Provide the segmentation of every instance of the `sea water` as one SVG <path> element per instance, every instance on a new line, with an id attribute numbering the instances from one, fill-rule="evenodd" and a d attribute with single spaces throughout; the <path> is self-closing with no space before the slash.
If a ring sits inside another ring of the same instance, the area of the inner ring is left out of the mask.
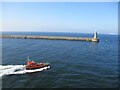
<path id="1" fill-rule="evenodd" d="M 78 41 L 56 40 L 33 39 L 24 39 L 6 38 L 2 39 L 2 64 L 0 67 L 0 78 L 1 76 L 3 81 L 2 84 L 3 88 L 56 88 L 64 88 L 62 87 L 69 88 L 89 88 L 93 87 L 104 88 L 118 87 L 118 39 L 117 35 L 98 34 L 98 36 L 100 40 L 100 42 L 94 42 Z M 93 34 L 69 33 L 62 33 L 32 32 L 4 32 L 3 35 L 38 35 L 59 36 L 63 36 L 82 37 L 93 37 Z M 23 66 L 26 64 L 28 55 L 32 61 L 33 60 L 37 62 L 41 62 L 50 63 L 50 67 L 39 70 L 34 71 L 34 70 L 26 72 Z M 19 69 L 20 71 L 18 72 L 15 71 Z"/>

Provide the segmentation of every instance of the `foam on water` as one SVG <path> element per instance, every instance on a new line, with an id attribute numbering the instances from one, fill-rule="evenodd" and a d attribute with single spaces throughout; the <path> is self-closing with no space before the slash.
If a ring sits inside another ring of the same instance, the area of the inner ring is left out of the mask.
<path id="1" fill-rule="evenodd" d="M 0 77 L 7 75 L 18 74 L 22 74 L 35 72 L 42 71 L 49 68 L 51 67 L 49 66 L 38 69 L 32 70 L 27 70 L 25 69 L 25 65 L 8 65 L 2 66 L 4 65 L 0 65 Z"/>

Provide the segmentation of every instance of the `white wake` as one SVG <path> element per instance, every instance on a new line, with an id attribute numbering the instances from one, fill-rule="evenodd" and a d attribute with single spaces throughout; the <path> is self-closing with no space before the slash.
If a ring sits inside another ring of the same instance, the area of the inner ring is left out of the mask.
<path id="1" fill-rule="evenodd" d="M 1 65 L 0 66 L 0 77 L 7 75 L 18 74 L 22 74 L 35 72 L 42 71 L 49 68 L 51 67 L 49 66 L 38 69 L 32 70 L 27 70 L 25 69 L 25 65 L 3 65 L 5 66 Z"/>

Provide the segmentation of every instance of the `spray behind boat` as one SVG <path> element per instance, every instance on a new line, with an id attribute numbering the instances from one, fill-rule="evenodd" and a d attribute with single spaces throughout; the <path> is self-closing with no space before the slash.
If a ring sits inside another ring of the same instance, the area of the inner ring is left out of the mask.
<path id="1" fill-rule="evenodd" d="M 37 69 L 33 68 L 29 68 L 30 66 L 26 64 L 27 65 L 0 65 L 0 77 L 8 75 L 14 75 L 23 74 L 37 72 L 45 70 L 49 68 L 50 68 L 49 63 L 37 63 L 35 62 L 36 66 L 37 65 L 39 66 L 35 68 Z M 32 60 L 28 59 L 30 58 L 28 56 L 26 62 L 30 62 L 28 61 L 32 62 Z M 33 62 L 34 62 L 34 61 L 33 61 Z"/>

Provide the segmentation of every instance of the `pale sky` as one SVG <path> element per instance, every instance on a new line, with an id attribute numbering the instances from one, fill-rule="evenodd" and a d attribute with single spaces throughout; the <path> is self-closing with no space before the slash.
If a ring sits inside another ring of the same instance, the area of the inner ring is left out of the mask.
<path id="1" fill-rule="evenodd" d="M 118 31 L 118 3 L 116 2 L 55 2 L 16 2 L 18 3 L 12 2 L 6 2 L 2 3 L 2 21 L 3 31 L 26 31 L 45 32 L 71 32 L 88 33 L 92 33 L 95 31 L 99 32 L 100 33 L 117 33 Z"/>

